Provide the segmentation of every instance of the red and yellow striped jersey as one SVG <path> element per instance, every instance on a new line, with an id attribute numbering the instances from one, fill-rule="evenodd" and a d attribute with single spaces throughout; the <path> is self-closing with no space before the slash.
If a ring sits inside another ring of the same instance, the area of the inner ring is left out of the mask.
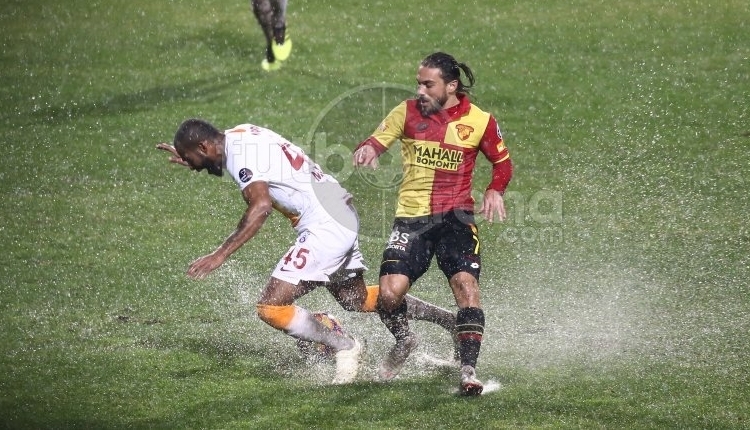
<path id="1" fill-rule="evenodd" d="M 404 177 L 399 191 L 396 217 L 417 217 L 448 212 L 455 209 L 474 211 L 474 200 L 471 194 L 473 172 L 478 151 L 482 153 L 493 165 L 493 179 L 488 187 L 504 193 L 512 172 L 509 154 L 505 146 L 499 126 L 493 116 L 472 104 L 467 96 L 459 93 L 460 104 L 427 117 L 422 115 L 415 100 L 406 100 L 393 109 L 370 137 L 359 145 L 371 145 L 380 154 L 390 148 L 396 140 L 400 140 L 404 172 Z"/>

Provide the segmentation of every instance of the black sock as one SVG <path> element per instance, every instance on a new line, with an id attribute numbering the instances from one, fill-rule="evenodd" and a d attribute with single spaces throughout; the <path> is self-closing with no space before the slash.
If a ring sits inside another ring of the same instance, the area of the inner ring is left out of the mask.
<path id="1" fill-rule="evenodd" d="M 483 335 L 485 320 L 483 309 L 479 308 L 470 307 L 458 310 L 456 323 L 457 333 L 460 349 L 461 365 L 468 365 L 476 368 Z"/>
<path id="2" fill-rule="evenodd" d="M 381 320 L 397 340 L 403 340 L 409 332 L 409 329 L 407 315 L 407 307 L 406 300 L 402 300 L 401 304 L 392 312 L 385 311 L 379 305 L 377 310 Z"/>

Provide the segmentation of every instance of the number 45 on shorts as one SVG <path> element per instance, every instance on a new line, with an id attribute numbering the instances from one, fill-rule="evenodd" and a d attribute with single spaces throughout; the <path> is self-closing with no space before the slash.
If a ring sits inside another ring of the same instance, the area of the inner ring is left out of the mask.
<path id="1" fill-rule="evenodd" d="M 305 248 L 296 248 L 298 249 L 293 249 L 283 258 L 284 266 L 285 267 L 291 264 L 298 270 L 303 269 L 307 262 L 307 257 L 310 251 Z"/>

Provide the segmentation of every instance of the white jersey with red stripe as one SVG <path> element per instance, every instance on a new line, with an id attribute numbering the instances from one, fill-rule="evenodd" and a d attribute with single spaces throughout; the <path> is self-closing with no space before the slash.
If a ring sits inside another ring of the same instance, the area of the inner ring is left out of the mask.
<path id="1" fill-rule="evenodd" d="M 226 139 L 225 150 L 226 168 L 241 190 L 253 182 L 263 181 L 268 183 L 270 196 L 276 209 L 290 219 L 298 231 L 314 220 L 315 216 L 325 214 L 334 215 L 340 206 L 348 204 L 352 197 L 333 177 L 323 172 L 320 167 L 305 154 L 303 150 L 278 134 L 271 130 L 251 124 L 242 124 L 225 131 Z"/>
<path id="2" fill-rule="evenodd" d="M 242 124 L 225 131 L 225 167 L 241 190 L 256 181 L 267 182 L 274 208 L 289 218 L 298 234 L 297 241 L 276 267 L 273 276 L 296 284 L 299 280 L 328 281 L 340 269 L 356 270 L 366 268 L 358 248 L 358 217 L 351 203 L 352 197 L 333 177 L 327 174 L 298 147 L 272 130 L 250 124 Z"/>

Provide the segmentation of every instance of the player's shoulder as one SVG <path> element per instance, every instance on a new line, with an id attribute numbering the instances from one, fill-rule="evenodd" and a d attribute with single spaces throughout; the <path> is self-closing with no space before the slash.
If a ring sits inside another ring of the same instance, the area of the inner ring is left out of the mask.
<path id="1" fill-rule="evenodd" d="M 469 114 L 471 115 L 475 115 L 479 117 L 483 117 L 488 118 L 493 116 L 492 113 L 483 109 L 474 103 L 472 102 L 468 105 L 470 106 L 469 110 Z"/>
<path id="2" fill-rule="evenodd" d="M 491 112 L 483 110 L 483 109 L 471 102 L 470 108 L 461 120 L 467 121 L 484 128 L 487 127 L 491 127 L 496 126 L 497 122 L 494 116 Z"/>
<path id="3" fill-rule="evenodd" d="M 225 130 L 225 134 L 235 133 L 239 134 L 243 134 L 258 135 L 267 133 L 272 132 L 271 130 L 261 126 L 256 125 L 249 123 L 242 123 L 244 124 L 239 124 L 229 129 Z"/>
<path id="4" fill-rule="evenodd" d="M 279 144 L 288 143 L 287 139 L 276 132 L 268 128 L 251 124 L 240 124 L 232 128 L 225 131 L 226 138 L 228 142 L 234 141 L 264 146 L 273 147 L 273 144 Z"/>
<path id="5" fill-rule="evenodd" d="M 225 134 L 236 133 L 244 133 L 251 129 L 254 125 L 247 123 L 242 123 L 244 124 L 239 124 L 231 128 L 225 130 L 224 132 Z"/>

